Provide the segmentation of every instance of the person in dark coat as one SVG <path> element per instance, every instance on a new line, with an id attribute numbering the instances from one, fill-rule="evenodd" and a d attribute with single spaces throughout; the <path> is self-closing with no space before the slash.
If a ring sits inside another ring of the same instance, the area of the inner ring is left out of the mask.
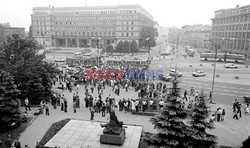
<path id="1" fill-rule="evenodd" d="M 64 102 L 64 112 L 67 112 L 68 103 L 67 105 L 67 99 L 65 97 Z"/>

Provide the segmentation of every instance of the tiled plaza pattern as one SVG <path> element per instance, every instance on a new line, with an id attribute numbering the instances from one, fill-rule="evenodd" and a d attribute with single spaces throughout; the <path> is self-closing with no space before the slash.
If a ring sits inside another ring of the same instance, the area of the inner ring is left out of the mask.
<path id="1" fill-rule="evenodd" d="M 49 147 L 52 148 L 56 146 L 60 146 L 60 148 L 83 148 L 87 147 L 94 148 L 138 148 L 139 144 L 140 136 L 141 136 L 142 128 L 141 126 L 135 126 L 125 125 L 128 127 L 125 129 L 126 133 L 126 137 L 124 142 L 122 146 L 109 145 L 103 144 L 100 143 L 100 135 L 102 134 L 103 128 L 100 127 L 100 122 L 83 121 L 79 120 L 70 120 L 51 140 L 47 143 L 46 143 L 45 147 Z"/>

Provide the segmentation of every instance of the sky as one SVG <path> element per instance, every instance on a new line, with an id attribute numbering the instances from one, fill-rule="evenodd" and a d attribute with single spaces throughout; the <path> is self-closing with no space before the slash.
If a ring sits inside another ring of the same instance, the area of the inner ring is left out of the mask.
<path id="1" fill-rule="evenodd" d="M 250 5 L 250 0 L 2 0 L 0 7 L 0 23 L 7 23 L 9 22 L 12 27 L 24 27 L 27 32 L 31 21 L 32 7 L 47 7 L 52 6 L 56 7 L 77 6 L 102 6 L 136 4 L 140 5 L 150 13 L 153 17 L 155 22 L 156 20 L 160 26 L 165 27 L 171 27 L 175 26 L 179 28 L 184 25 L 203 24 L 211 24 L 211 20 L 214 16 L 214 11 L 222 9 L 234 8 L 238 5 L 243 6 Z"/>

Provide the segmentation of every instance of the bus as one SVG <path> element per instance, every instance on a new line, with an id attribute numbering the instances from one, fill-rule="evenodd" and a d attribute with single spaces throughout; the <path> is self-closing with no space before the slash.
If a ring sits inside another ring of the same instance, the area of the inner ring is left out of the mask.
<path id="1" fill-rule="evenodd" d="M 139 67 L 149 68 L 149 66 L 151 63 L 151 61 L 138 59 L 105 59 L 105 62 L 104 63 L 108 66 L 117 66 L 115 65 L 124 66 Z"/>
<path id="2" fill-rule="evenodd" d="M 190 46 L 185 46 L 185 52 L 186 52 L 188 56 L 193 57 L 194 57 L 195 53 L 195 50 Z"/>
<path id="3" fill-rule="evenodd" d="M 221 53 L 217 53 L 217 57 L 218 61 L 232 61 L 237 62 L 241 61 L 241 62 L 245 60 L 246 59 L 244 55 L 238 54 L 233 54 Z M 215 58 L 215 53 L 201 53 L 200 55 L 200 59 L 203 60 L 214 60 Z"/>
<path id="4" fill-rule="evenodd" d="M 66 64 L 68 65 L 72 65 L 76 66 L 77 65 L 81 65 L 86 67 L 99 65 L 103 65 L 103 64 L 100 57 L 99 58 L 97 57 L 89 57 L 87 58 L 66 58 Z"/>

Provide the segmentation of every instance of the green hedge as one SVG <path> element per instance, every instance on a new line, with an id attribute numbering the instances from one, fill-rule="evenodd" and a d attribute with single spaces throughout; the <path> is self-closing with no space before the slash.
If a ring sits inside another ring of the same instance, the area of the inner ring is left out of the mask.
<path id="1" fill-rule="evenodd" d="M 53 123 L 52 126 L 51 126 L 43 137 L 41 141 L 38 143 L 38 147 L 41 148 L 43 148 L 46 143 L 55 135 L 71 120 L 67 118 L 68 119 L 66 119 Z"/>

